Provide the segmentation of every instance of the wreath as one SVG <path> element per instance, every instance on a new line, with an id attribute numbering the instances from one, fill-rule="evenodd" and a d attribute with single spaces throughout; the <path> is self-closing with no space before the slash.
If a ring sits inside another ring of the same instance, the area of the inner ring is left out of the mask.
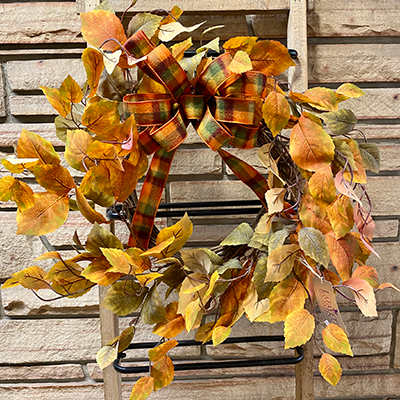
<path id="1" fill-rule="evenodd" d="M 56 260 L 49 272 L 35 265 L 15 273 L 3 284 L 2 289 L 20 285 L 36 293 L 50 292 L 54 298 L 82 296 L 97 285 L 111 285 L 101 305 L 120 316 L 136 313 L 129 327 L 97 353 L 97 363 L 104 369 L 132 342 L 138 321 L 155 326 L 152 332 L 160 336 L 160 345 L 148 351 L 151 364 L 149 376 L 140 378 L 133 388 L 131 399 L 142 399 L 173 381 L 175 367 L 166 353 L 178 344 L 174 338 L 183 331 L 196 330 L 196 340 L 217 345 L 229 337 L 232 327 L 244 314 L 252 322 L 284 322 L 285 348 L 300 346 L 312 338 L 316 322 L 323 323 L 322 337 L 327 350 L 323 350 L 318 370 L 329 383 L 336 386 L 341 376 L 340 363 L 328 351 L 353 355 L 335 300 L 336 293 L 355 303 L 366 317 L 377 316 L 375 291 L 394 286 L 386 282 L 379 285 L 377 271 L 366 263 L 370 253 L 376 254 L 371 245 L 375 227 L 371 214 L 371 204 L 366 189 L 366 171 L 379 172 L 379 149 L 356 128 L 357 119 L 351 110 L 337 106 L 345 100 L 362 96 L 364 91 L 347 82 L 334 90 L 318 86 L 297 94 L 278 76 L 295 64 L 287 50 L 280 42 L 249 37 L 236 37 L 224 42 L 222 55 L 218 37 L 199 46 L 190 58 L 183 55 L 193 46 L 191 37 L 169 47 L 165 44 L 183 32 L 190 32 L 201 26 L 184 27 L 178 20 L 183 11 L 175 6 L 166 17 L 148 13 L 136 14 L 130 22 L 126 34 L 120 19 L 103 3 L 96 10 L 81 15 L 83 36 L 90 46 L 81 55 L 88 79 L 82 87 L 69 75 L 59 88 L 40 87 L 59 115 L 55 120 L 57 137 L 65 142 L 65 159 L 70 167 L 85 174 L 79 184 L 62 164 L 60 157 L 50 142 L 24 129 L 19 139 L 15 157 L 3 158 L 2 165 L 12 174 L 0 179 L 0 201 L 14 201 L 17 205 L 17 234 L 42 236 L 61 228 L 71 210 L 78 210 L 93 226 L 85 241 L 74 234 L 77 254 L 66 260 L 58 251 L 49 251 L 36 260 Z M 154 226 L 154 220 L 176 151 L 185 140 L 189 123 L 193 126 L 205 144 L 218 154 L 235 175 L 257 195 L 263 206 L 253 226 L 242 222 L 217 248 L 182 249 L 194 229 L 187 214 L 174 225 L 158 231 Z M 129 243 L 123 243 L 106 227 L 110 222 L 94 205 L 111 209 L 125 222 L 129 235 Z M 268 169 L 267 177 L 239 158 L 229 153 L 231 147 L 242 149 L 258 148 L 258 158 Z M 29 171 L 44 191 L 36 193 L 22 180 L 12 175 Z M 138 198 L 134 189 L 142 176 L 144 181 Z M 168 302 L 171 292 L 177 293 L 180 300 Z M 163 285 L 167 288 L 164 301 L 158 292 Z M 213 321 L 203 323 L 203 315 L 214 315 Z M 323 301 L 330 299 L 331 309 Z M 316 313 L 316 303 L 322 313 Z"/>

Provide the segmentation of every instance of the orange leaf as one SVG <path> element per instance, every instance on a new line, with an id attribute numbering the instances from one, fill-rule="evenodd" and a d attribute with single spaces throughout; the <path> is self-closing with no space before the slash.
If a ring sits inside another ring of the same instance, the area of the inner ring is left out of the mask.
<path id="1" fill-rule="evenodd" d="M 235 55 L 238 51 L 243 51 L 249 54 L 256 43 L 258 37 L 242 37 L 238 36 L 240 37 L 235 37 L 230 39 L 224 43 L 223 47 L 227 52 L 233 54 L 231 55 Z"/>
<path id="2" fill-rule="evenodd" d="M 231 63 L 228 68 L 230 72 L 235 73 L 241 73 L 252 70 L 252 63 L 247 53 L 243 51 L 238 51 L 234 56 L 234 57 Z"/>
<path id="3" fill-rule="evenodd" d="M 152 349 L 148 350 L 149 356 L 150 361 L 155 362 L 159 361 L 162 358 L 172 349 L 178 345 L 178 342 L 175 340 L 169 340 Z"/>
<path id="4" fill-rule="evenodd" d="M 395 286 L 392 284 L 388 282 L 387 282 L 380 284 L 378 288 L 380 290 L 387 289 L 385 288 L 390 288 L 400 292 L 400 289 Z"/>
<path id="5" fill-rule="evenodd" d="M 324 235 L 328 242 L 328 246 L 329 252 L 332 262 L 340 276 L 342 280 L 346 280 L 350 278 L 352 273 L 352 270 L 355 259 L 357 247 L 357 242 L 353 235 L 347 234 L 342 238 L 336 239 L 334 232 L 330 232 Z"/>
<path id="6" fill-rule="evenodd" d="M 359 278 L 351 278 L 342 283 L 352 289 L 353 294 L 356 302 L 358 306 L 364 315 L 368 317 L 374 317 L 378 315 L 376 308 L 376 301 L 374 292 L 373 288 L 366 280 Z"/>
<path id="7" fill-rule="evenodd" d="M 39 85 L 40 89 L 42 90 L 46 97 L 49 102 L 58 113 L 65 118 L 71 111 L 71 104 L 63 99 L 63 98 L 59 90 L 55 88 L 52 88 Z"/>
<path id="8" fill-rule="evenodd" d="M 110 168 L 110 182 L 115 200 L 115 201 L 120 202 L 124 202 L 133 192 L 136 186 L 138 181 L 137 168 L 130 160 L 124 159 L 122 164 L 124 171 L 121 171 L 117 168 Z"/>
<path id="9" fill-rule="evenodd" d="M 342 328 L 335 324 L 330 323 L 327 327 L 323 329 L 322 334 L 323 340 L 326 346 L 331 350 L 335 352 L 343 353 L 347 355 L 353 356 L 353 352 L 352 352 L 348 338 L 346 332 Z"/>
<path id="10" fill-rule="evenodd" d="M 313 316 L 305 309 L 300 309 L 289 314 L 285 321 L 284 333 L 285 339 L 285 349 L 291 348 L 302 345 L 307 342 L 311 338 L 315 328 L 315 320 Z"/>
<path id="11" fill-rule="evenodd" d="M 278 75 L 283 72 L 288 68 L 296 65 L 292 59 L 286 47 L 279 42 L 265 40 L 256 43 L 251 50 L 249 54 L 252 61 L 253 67 L 254 70 L 263 72 L 267 75 Z"/>
<path id="12" fill-rule="evenodd" d="M 302 309 L 304 305 L 307 294 L 302 285 L 298 280 L 294 278 L 286 279 L 276 285 L 273 289 L 270 296 L 270 305 L 271 323 L 286 320 L 287 316 L 294 311 Z"/>
<path id="13" fill-rule="evenodd" d="M 12 195 L 12 199 L 16 202 L 18 209 L 21 211 L 28 209 L 34 206 L 35 202 L 34 194 L 32 190 L 29 185 L 22 181 L 15 180 L 11 190 Z"/>
<path id="14" fill-rule="evenodd" d="M 327 214 L 336 238 L 339 239 L 344 236 L 352 230 L 354 224 L 353 213 L 353 209 L 350 200 L 347 196 L 342 195 L 338 195 L 333 203 L 327 207 Z"/>
<path id="15" fill-rule="evenodd" d="M 363 265 L 355 269 L 351 277 L 352 278 L 360 278 L 366 280 L 373 288 L 377 289 L 379 288 L 378 275 L 376 269 L 371 266 Z"/>
<path id="16" fill-rule="evenodd" d="M 152 365 L 150 374 L 154 379 L 154 392 L 168 385 L 172 382 L 174 375 L 174 368 L 173 364 L 171 360 L 168 356 L 164 356 L 159 360 Z"/>
<path id="17" fill-rule="evenodd" d="M 109 100 L 103 99 L 90 104 L 86 107 L 84 112 L 82 116 L 82 124 L 86 126 L 90 131 L 96 134 L 100 134 L 112 125 L 120 123 L 120 116 L 118 110 L 118 102 Z"/>
<path id="18" fill-rule="evenodd" d="M 101 142 L 97 140 L 96 140 L 88 147 L 87 152 L 88 157 L 99 160 L 116 160 L 118 157 L 117 151 L 113 144 Z"/>
<path id="19" fill-rule="evenodd" d="M 92 224 L 96 222 L 100 224 L 103 223 L 110 223 L 103 216 L 103 215 L 93 209 L 79 188 L 75 187 L 75 192 L 77 204 L 82 215 Z"/>
<path id="20" fill-rule="evenodd" d="M 72 188 L 73 190 L 75 184 L 73 179 L 68 170 L 60 165 L 49 164 L 49 165 L 36 165 L 33 171 L 37 182 L 43 187 L 50 192 L 55 194 L 62 195 L 67 194 Z"/>
<path id="21" fill-rule="evenodd" d="M 360 153 L 358 144 L 355 140 L 351 139 L 344 140 L 349 146 L 353 155 L 355 164 L 357 169 L 356 171 L 353 171 L 353 177 L 348 170 L 343 174 L 344 178 L 350 181 L 351 180 L 356 183 L 362 183 L 362 184 L 367 182 L 366 177 L 366 173 L 363 162 L 362 157 Z"/>
<path id="22" fill-rule="evenodd" d="M 85 68 L 87 76 L 87 83 L 90 88 L 90 92 L 87 97 L 90 98 L 96 94 L 100 78 L 101 75 L 104 69 L 103 55 L 95 49 L 91 48 L 87 48 L 83 50 L 82 58 L 83 64 Z"/>
<path id="23" fill-rule="evenodd" d="M 100 47 L 104 41 L 111 39 L 115 39 L 122 45 L 127 39 L 123 27 L 119 18 L 111 12 L 102 10 L 95 10 L 90 12 L 80 14 L 82 25 L 81 31 L 84 39 L 91 45 L 96 48 Z M 101 47 L 104 50 L 114 51 L 119 49 L 119 45 L 114 41 L 110 41 Z"/>
<path id="24" fill-rule="evenodd" d="M 17 149 L 17 153 L 19 158 L 39 158 L 38 164 L 60 164 L 60 158 L 51 143 L 38 135 L 25 129 L 23 129 L 20 137 L 18 141 Z"/>
<path id="25" fill-rule="evenodd" d="M 49 285 L 45 281 L 46 272 L 41 268 L 36 266 L 32 266 L 20 271 L 12 274 L 12 277 L 20 283 L 24 287 L 28 289 L 32 289 L 36 290 L 43 289 L 48 289 Z"/>
<path id="26" fill-rule="evenodd" d="M 320 200 L 328 204 L 333 202 L 335 198 L 336 194 L 336 190 L 332 172 L 330 165 L 320 169 L 312 175 L 309 181 L 309 189 L 310 193 L 315 199 Z"/>
<path id="27" fill-rule="evenodd" d="M 182 332 L 185 327 L 185 323 L 184 319 L 182 315 L 177 313 L 178 302 L 172 302 L 166 306 L 166 316 L 167 322 L 163 322 L 157 323 L 152 332 L 152 333 L 156 334 L 161 337 L 164 337 L 170 339 L 176 336 Z"/>
<path id="28" fill-rule="evenodd" d="M 338 109 L 338 105 L 336 96 L 334 91 L 330 89 L 321 87 L 316 87 L 308 90 L 303 94 L 308 97 L 313 102 L 313 106 L 319 110 L 330 111 L 334 111 Z"/>
<path id="29" fill-rule="evenodd" d="M 278 92 L 272 91 L 268 95 L 264 103 L 262 110 L 263 117 L 268 127 L 271 131 L 274 137 L 281 132 L 281 130 L 285 128 L 290 118 L 290 108 L 285 96 Z"/>
<path id="30" fill-rule="evenodd" d="M 121 273 L 108 272 L 108 270 L 111 266 L 109 262 L 103 257 L 98 257 L 89 264 L 90 265 L 83 270 L 80 274 L 92 282 L 96 283 L 99 285 L 108 286 L 115 282 L 119 279 L 125 275 Z"/>
<path id="31" fill-rule="evenodd" d="M 82 91 L 80 87 L 76 81 L 69 75 L 66 78 L 63 82 L 59 90 L 61 98 L 68 103 L 80 103 L 83 97 Z"/>
<path id="32" fill-rule="evenodd" d="M 144 400 L 148 398 L 152 392 L 153 391 L 154 383 L 154 379 L 151 377 L 141 377 L 135 384 L 130 395 L 129 400 Z"/>
<path id="33" fill-rule="evenodd" d="M 47 234 L 52 232 L 59 228 L 66 220 L 69 212 L 69 200 L 68 195 L 59 195 L 47 192 L 42 193 L 34 193 L 34 197 L 35 205 L 23 211 L 17 210 L 17 223 L 18 227 L 17 234 L 33 235 L 38 236 Z"/>
<path id="34" fill-rule="evenodd" d="M 300 167 L 309 171 L 316 171 L 319 169 L 331 164 L 333 160 L 335 146 L 330 136 L 325 131 L 320 124 L 318 118 L 307 113 L 302 113 L 298 123 L 291 131 L 290 142 L 290 153 L 294 162 Z"/>
<path id="35" fill-rule="evenodd" d="M 332 385 L 336 386 L 340 379 L 342 373 L 342 369 L 339 363 L 336 358 L 329 354 L 324 353 L 320 360 L 319 366 L 319 370 L 324 379 Z"/>

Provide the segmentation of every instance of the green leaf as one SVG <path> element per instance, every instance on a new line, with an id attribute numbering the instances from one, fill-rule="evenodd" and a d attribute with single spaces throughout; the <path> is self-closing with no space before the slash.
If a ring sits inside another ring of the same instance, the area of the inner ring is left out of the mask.
<path id="1" fill-rule="evenodd" d="M 184 261 L 184 265 L 192 271 L 204 274 L 208 274 L 212 268 L 212 264 L 210 259 L 205 251 L 201 249 L 192 249 L 188 250 L 182 250 L 181 253 L 182 260 Z"/>
<path id="2" fill-rule="evenodd" d="M 112 6 L 109 1 L 110 0 L 102 0 L 100 4 L 99 4 L 93 9 L 96 10 L 102 10 L 107 11 L 112 13 L 116 13 L 115 12 Z"/>
<path id="3" fill-rule="evenodd" d="M 347 158 L 349 165 L 352 169 L 354 171 L 358 170 L 357 169 L 356 162 L 355 164 L 354 156 L 349 145 L 343 140 L 341 139 L 333 139 L 333 140 L 335 147 L 335 157 L 334 164 L 338 163 L 341 166 L 338 169 L 344 168 L 346 161 L 342 156 L 342 155 Z M 339 152 L 340 154 L 337 153 Z"/>
<path id="4" fill-rule="evenodd" d="M 340 109 L 335 111 L 329 112 L 321 115 L 321 117 L 331 131 L 336 134 L 346 134 L 353 130 L 355 125 L 358 121 L 356 117 L 352 111 L 347 109 Z"/>
<path id="5" fill-rule="evenodd" d="M 300 247 L 306 255 L 311 257 L 312 259 L 326 267 L 328 266 L 330 259 L 328 248 L 328 244 L 326 239 L 322 232 L 317 229 L 310 227 L 304 227 L 299 231 L 298 238 Z"/>
<path id="6" fill-rule="evenodd" d="M 375 173 L 379 173 L 381 160 L 379 147 L 376 144 L 367 142 L 369 143 L 359 143 L 359 149 L 365 169 L 366 169 Z"/>
<path id="7" fill-rule="evenodd" d="M 130 344 L 134 336 L 135 330 L 135 325 L 132 325 L 124 330 L 119 336 L 118 352 L 121 352 L 125 350 Z"/>
<path id="8" fill-rule="evenodd" d="M 258 261 L 255 268 L 253 278 L 254 285 L 256 289 L 258 296 L 258 300 L 261 300 L 267 298 L 276 284 L 273 282 L 265 282 L 265 279 L 267 271 L 267 265 L 268 257 L 264 254 Z"/>
<path id="9" fill-rule="evenodd" d="M 253 236 L 253 230 L 249 224 L 247 223 L 242 223 L 231 232 L 220 244 L 222 246 L 227 246 L 246 245 L 249 243 Z"/>
<path id="10" fill-rule="evenodd" d="M 221 275 L 226 271 L 229 269 L 242 269 L 243 267 L 242 265 L 237 258 L 233 258 L 235 259 L 230 259 L 217 269 L 218 274 Z"/>
<path id="11" fill-rule="evenodd" d="M 119 239 L 108 230 L 102 227 L 98 223 L 94 223 L 93 227 L 90 232 L 87 239 L 85 246 L 87 251 L 89 251 L 97 255 L 102 255 L 102 252 L 100 248 L 110 248 L 123 249 L 123 246 Z"/>
<path id="12" fill-rule="evenodd" d="M 156 286 L 153 286 L 147 296 L 142 308 L 141 317 L 143 323 L 150 325 L 161 322 L 167 322 L 165 308 Z"/>
<path id="13" fill-rule="evenodd" d="M 139 284 L 129 280 L 129 284 L 122 282 L 118 282 L 114 283 L 108 291 L 101 305 L 116 314 L 120 316 L 125 316 L 135 311 L 141 305 L 146 293 L 140 294 L 143 290 Z"/>
<path id="14" fill-rule="evenodd" d="M 291 230 L 286 228 L 282 228 L 284 229 L 277 230 L 276 232 L 271 233 L 268 246 L 269 246 L 269 251 L 271 252 L 280 247 L 284 244 L 287 238 L 291 232 Z"/>
<path id="15" fill-rule="evenodd" d="M 251 240 L 248 244 L 248 246 L 254 248 L 258 249 L 262 251 L 267 251 L 268 249 L 269 242 L 271 235 L 271 231 L 267 234 L 259 233 L 255 232 Z"/>
<path id="16" fill-rule="evenodd" d="M 158 28 L 161 21 L 163 20 L 163 16 L 158 16 L 154 14 L 148 13 L 139 13 L 134 16 L 129 23 L 127 32 L 129 37 L 131 36 L 139 30 L 141 30 L 150 38 L 155 34 Z"/>

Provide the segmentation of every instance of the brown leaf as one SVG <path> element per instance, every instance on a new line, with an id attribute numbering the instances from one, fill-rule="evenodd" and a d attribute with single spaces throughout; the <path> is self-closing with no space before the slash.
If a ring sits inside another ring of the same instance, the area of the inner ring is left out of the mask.
<path id="1" fill-rule="evenodd" d="M 20 271 L 12 274 L 12 278 L 18 282 L 19 284 L 28 289 L 38 290 L 41 289 L 49 289 L 49 284 L 45 281 L 46 273 L 42 268 L 36 266 L 32 266 Z M 10 286 L 4 286 L 1 288 L 12 287 Z M 11 286 L 15 286 L 15 284 Z"/>
<path id="2" fill-rule="evenodd" d="M 178 345 L 178 342 L 175 340 L 169 340 L 165 342 L 152 349 L 148 350 L 149 356 L 150 361 L 155 362 L 159 361 L 161 359 L 172 349 Z"/>
<path id="3" fill-rule="evenodd" d="M 177 313 L 178 306 L 178 302 L 172 302 L 166 306 L 166 316 L 167 322 L 163 323 L 163 322 L 158 323 L 153 329 L 152 333 L 156 334 L 161 337 L 165 337 L 170 339 L 176 336 L 182 332 L 185 328 L 185 321 L 182 315 Z"/>

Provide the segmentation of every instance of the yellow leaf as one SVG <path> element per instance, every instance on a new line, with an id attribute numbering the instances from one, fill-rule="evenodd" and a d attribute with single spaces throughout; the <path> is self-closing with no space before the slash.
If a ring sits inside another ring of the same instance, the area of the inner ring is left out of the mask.
<path id="1" fill-rule="evenodd" d="M 142 286 L 144 286 L 149 283 L 158 278 L 163 276 L 164 275 L 159 273 L 153 272 L 155 273 L 140 274 L 136 274 L 135 276 L 136 278 Z"/>
<path id="2" fill-rule="evenodd" d="M 119 336 L 118 352 L 121 352 L 128 348 L 134 336 L 135 330 L 135 325 L 133 325 L 123 330 Z"/>
<path id="3" fill-rule="evenodd" d="M 249 55 L 256 42 L 258 38 L 259 37 L 250 37 L 246 36 L 248 37 L 235 37 L 230 39 L 224 43 L 223 48 L 228 52 L 234 55 L 239 51 L 243 51 Z"/>
<path id="4" fill-rule="evenodd" d="M 173 235 L 167 239 L 161 242 L 155 246 L 142 253 L 143 256 L 152 257 L 156 257 L 160 259 L 166 258 L 167 257 L 163 255 L 166 254 L 170 254 L 168 250 L 170 245 L 174 242 L 175 239 Z"/>
<path id="5" fill-rule="evenodd" d="M 32 235 L 38 236 L 47 234 L 52 232 L 59 228 L 66 220 L 69 212 L 69 200 L 68 195 L 61 195 L 46 192 L 42 193 L 34 193 L 34 197 L 35 205 L 23 211 L 17 210 L 17 223 L 18 227 L 17 234 Z"/>
<path id="6" fill-rule="evenodd" d="M 305 300 L 308 296 L 301 283 L 296 278 L 290 278 L 282 281 L 275 286 L 272 291 L 269 298 L 270 300 L 270 323 L 286 320 L 287 316 L 294 311 L 303 309 Z"/>
<path id="7" fill-rule="evenodd" d="M 295 244 L 291 244 L 289 245 L 285 245 L 274 250 L 270 253 L 268 257 L 267 268 L 267 273 L 265 278 L 265 282 L 279 282 L 286 278 L 290 273 L 294 265 L 294 262 L 298 254 L 299 246 Z"/>
<path id="8" fill-rule="evenodd" d="M 65 101 L 61 95 L 59 90 L 55 88 L 52 88 L 39 85 L 40 89 L 42 90 L 46 97 L 49 102 L 52 106 L 59 114 L 65 118 L 71 111 L 71 105 L 70 103 Z"/>
<path id="9" fill-rule="evenodd" d="M 13 278 L 10 278 L 4 282 L 1 287 L 1 289 L 5 289 L 14 287 L 20 285 L 19 281 L 17 279 Z"/>
<path id="10" fill-rule="evenodd" d="M 303 113 L 298 122 L 292 130 L 290 138 L 290 154 L 294 162 L 300 167 L 309 171 L 316 171 L 319 169 L 331 164 L 333 160 L 335 147 L 331 138 L 318 122 L 318 118 L 307 113 Z"/>
<path id="11" fill-rule="evenodd" d="M 25 129 L 23 129 L 18 142 L 17 149 L 17 153 L 19 158 L 39 158 L 38 164 L 60 164 L 60 157 L 54 149 L 51 143 L 38 135 Z"/>
<path id="12" fill-rule="evenodd" d="M 189 49 L 192 45 L 192 39 L 190 36 L 189 38 L 182 42 L 178 43 L 174 45 L 170 48 L 172 54 L 177 61 L 181 61 L 184 56 L 184 52 Z"/>
<path id="13" fill-rule="evenodd" d="M 108 365 L 112 364 L 115 359 L 117 358 L 118 352 L 118 342 L 117 340 L 114 344 L 110 345 L 108 345 L 108 344 L 104 346 L 97 352 L 96 357 L 96 361 L 100 368 L 103 369 L 107 367 Z"/>
<path id="14" fill-rule="evenodd" d="M 362 96 L 365 95 L 365 91 L 364 93 L 360 88 L 353 84 L 349 83 L 345 83 L 340 86 L 336 91 L 337 94 L 345 96 L 348 98 L 357 98 Z"/>
<path id="15" fill-rule="evenodd" d="M 81 130 L 75 130 L 73 131 L 67 131 L 67 136 L 65 152 L 65 158 L 69 165 L 75 169 L 82 172 L 86 172 L 87 170 L 95 165 L 94 161 L 89 158 L 87 154 L 87 150 L 94 141 L 90 134 L 85 131 Z"/>
<path id="16" fill-rule="evenodd" d="M 286 318 L 285 323 L 284 333 L 285 339 L 285 349 L 291 348 L 305 344 L 311 338 L 315 328 L 315 320 L 313 316 L 305 309 L 301 309 L 293 312 Z"/>
<path id="17" fill-rule="evenodd" d="M 201 309 L 199 297 L 195 300 L 190 302 L 187 306 L 185 312 L 185 319 L 186 329 L 189 333 L 194 326 L 197 319 L 198 315 Z"/>
<path id="18" fill-rule="evenodd" d="M 126 274 L 130 274 L 134 273 L 137 267 L 134 263 L 131 257 L 124 251 L 120 249 L 108 248 L 99 248 L 112 266 L 106 272 L 113 272 Z"/>
<path id="19" fill-rule="evenodd" d="M 165 342 L 152 349 L 148 349 L 149 357 L 150 361 L 155 362 L 159 361 L 162 358 L 172 349 L 178 345 L 178 342 L 175 340 L 169 340 Z"/>
<path id="20" fill-rule="evenodd" d="M 177 252 L 182 249 L 182 248 L 191 235 L 193 230 L 193 225 L 186 212 L 184 217 L 173 226 L 162 229 L 158 235 L 157 234 L 156 245 L 157 245 L 172 237 L 174 238 L 173 242 L 162 252 L 163 256 L 162 258 L 170 257 Z"/>
<path id="21" fill-rule="evenodd" d="M 69 75 L 66 78 L 63 82 L 61 86 L 59 91 L 62 99 L 68 103 L 80 103 L 83 97 L 82 91 L 80 87 L 76 81 Z"/>
<path id="22" fill-rule="evenodd" d="M 178 306 L 178 302 L 172 302 L 166 306 L 166 316 L 167 322 L 161 322 L 156 325 L 152 332 L 152 333 L 156 334 L 161 337 L 164 337 L 170 339 L 176 336 L 182 332 L 185 327 L 185 323 L 184 319 L 182 315 L 177 313 Z"/>
<path id="23" fill-rule="evenodd" d="M 346 196 L 338 195 L 332 203 L 326 209 L 329 220 L 333 230 L 335 234 L 336 239 L 339 239 L 343 237 L 352 230 L 354 225 L 353 208 L 350 199 Z"/>
<path id="24" fill-rule="evenodd" d="M 135 384 L 130 395 L 129 400 L 144 400 L 148 398 L 152 392 L 153 391 L 154 383 L 154 379 L 151 377 L 141 377 Z"/>
<path id="25" fill-rule="evenodd" d="M 6 202 L 10 200 L 12 196 L 12 189 L 15 182 L 15 178 L 11 176 L 6 176 L 0 179 L 0 201 L 4 201 Z"/>
<path id="26" fill-rule="evenodd" d="M 342 328 L 335 324 L 330 323 L 327 327 L 323 329 L 322 334 L 323 340 L 326 346 L 331 350 L 335 352 L 343 353 L 350 356 L 353 356 L 353 352 L 352 352 L 348 338 L 346 332 Z"/>
<path id="27" fill-rule="evenodd" d="M 20 211 L 26 210 L 34 206 L 35 202 L 35 199 L 33 191 L 28 184 L 22 181 L 16 180 L 15 181 L 12 188 L 11 194 L 12 192 L 12 198 L 16 203 Z"/>
<path id="28" fill-rule="evenodd" d="M 204 343 L 210 340 L 212 337 L 213 328 L 215 324 L 215 322 L 211 321 L 199 327 L 199 328 L 196 334 L 195 340 Z"/>
<path id="29" fill-rule="evenodd" d="M 206 297 L 211 295 L 212 294 L 216 283 L 219 277 L 218 271 L 214 271 L 212 275 L 211 276 L 208 288 L 205 294 Z"/>
<path id="30" fill-rule="evenodd" d="M 96 134 L 100 134 L 110 126 L 113 124 L 118 124 L 120 121 L 120 116 L 118 110 L 118 102 L 109 100 L 103 99 L 90 104 L 86 107 L 84 112 L 82 116 L 82 124 L 86 126 L 90 131 Z M 94 99 L 92 97 L 91 101 Z"/>
<path id="31" fill-rule="evenodd" d="M 264 120 L 274 137 L 280 133 L 282 129 L 286 127 L 290 118 L 290 108 L 289 104 L 284 95 L 275 91 L 271 91 L 268 95 L 263 105 L 262 113 Z"/>
<path id="32" fill-rule="evenodd" d="M 356 170 L 353 170 L 353 175 L 348 171 L 344 172 L 343 175 L 344 178 L 350 181 L 351 180 L 356 183 L 360 183 L 363 184 L 367 181 L 366 177 L 366 173 L 363 162 L 362 156 L 361 156 L 358 143 L 352 139 L 348 139 L 344 141 L 349 145 L 349 146 L 353 155 L 354 160 L 356 168 Z"/>
<path id="33" fill-rule="evenodd" d="M 99 285 L 108 286 L 115 282 L 124 276 L 124 273 L 119 273 L 109 272 L 108 270 L 112 265 L 103 257 L 98 257 L 90 263 L 80 274 L 92 282 L 96 283 Z"/>
<path id="34" fill-rule="evenodd" d="M 243 51 L 238 51 L 234 56 L 234 57 L 228 68 L 230 72 L 239 74 L 248 71 L 252 70 L 252 63 L 247 53 Z"/>
<path id="35" fill-rule="evenodd" d="M 86 73 L 87 77 L 87 84 L 89 85 L 90 91 L 87 97 L 90 98 L 94 96 L 97 93 L 100 77 L 104 69 L 104 65 L 103 58 L 102 54 L 97 50 L 92 48 L 85 48 L 82 54 L 82 61 L 85 68 Z"/>
<path id="36" fill-rule="evenodd" d="M 96 222 L 100 224 L 103 223 L 110 223 L 110 221 L 107 221 L 103 216 L 103 215 L 93 209 L 79 188 L 75 187 L 75 192 L 77 204 L 81 213 L 89 222 L 93 224 Z"/>
<path id="37" fill-rule="evenodd" d="M 200 283 L 200 284 L 193 287 L 189 288 L 182 292 L 185 294 L 194 293 L 198 291 L 199 291 L 206 286 L 206 283 Z"/>
<path id="38" fill-rule="evenodd" d="M 46 272 L 41 268 L 36 266 L 32 266 L 20 271 L 12 274 L 12 279 L 15 280 L 8 283 L 7 287 L 16 286 L 15 281 L 18 281 L 19 284 L 28 289 L 32 289 L 36 290 L 43 289 L 48 289 L 49 285 L 46 281 Z M 12 286 L 8 285 L 12 284 Z"/>
<path id="39" fill-rule="evenodd" d="M 278 75 L 283 72 L 288 68 L 296 65 L 292 59 L 286 47 L 279 42 L 270 40 L 271 41 L 266 40 L 255 43 L 249 54 L 251 60 L 255 71 L 260 71 L 268 75 Z"/>
<path id="40" fill-rule="evenodd" d="M 320 110 L 327 111 L 334 111 L 338 109 L 337 99 L 334 91 L 330 89 L 321 87 L 316 87 L 307 90 L 304 95 L 308 97 L 313 103 L 312 105 L 316 108 Z"/>
<path id="41" fill-rule="evenodd" d="M 340 379 L 342 373 L 342 369 L 339 363 L 336 358 L 329 354 L 324 353 L 321 358 L 319 365 L 319 370 L 324 379 L 332 385 L 336 386 Z"/>
<path id="42" fill-rule="evenodd" d="M 154 381 L 154 392 L 168 385 L 172 382 L 174 375 L 174 368 L 173 364 L 171 360 L 168 356 L 164 356 L 159 360 L 152 365 L 150 374 Z"/>
<path id="43" fill-rule="evenodd" d="M 213 329 L 212 334 L 213 346 L 216 346 L 226 340 L 229 336 L 232 328 L 230 327 L 221 326 L 217 326 L 217 327 Z"/>

